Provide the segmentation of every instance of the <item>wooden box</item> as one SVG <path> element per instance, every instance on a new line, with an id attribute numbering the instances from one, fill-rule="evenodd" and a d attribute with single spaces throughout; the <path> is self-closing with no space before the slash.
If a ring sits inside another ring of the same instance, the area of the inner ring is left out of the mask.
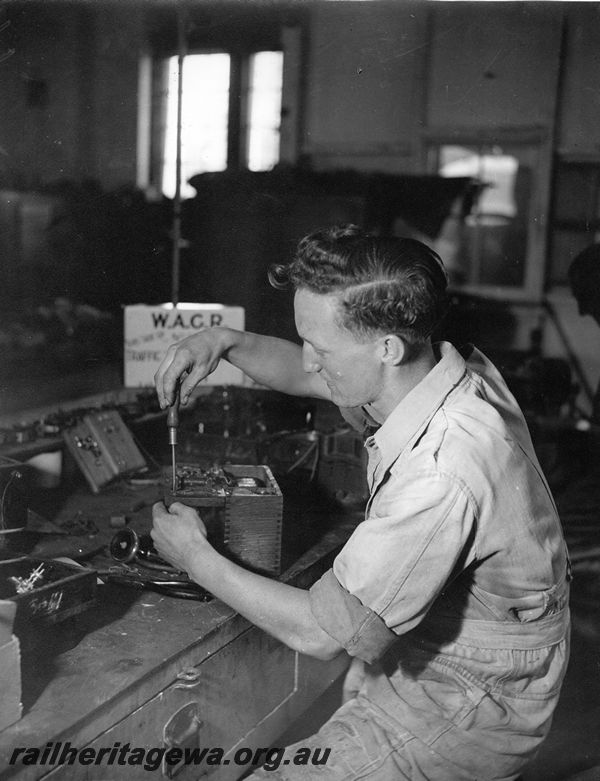
<path id="1" fill-rule="evenodd" d="M 86 610 L 96 599 L 96 575 L 93 571 L 55 560 L 46 560 L 27 557 L 18 558 L 0 561 L 0 599 L 8 599 L 17 604 L 13 630 L 22 642 L 42 635 L 48 627 Z M 40 572 L 30 591 L 18 594 L 14 579 L 29 579 L 36 570 Z"/>
<path id="2" fill-rule="evenodd" d="M 207 527 L 209 540 L 219 550 L 233 560 L 248 568 L 266 575 L 279 575 L 281 563 L 281 544 L 283 505 L 283 496 L 268 465 L 228 465 L 206 470 L 195 464 L 179 464 L 177 471 L 177 488 L 175 492 L 167 491 L 164 502 L 167 506 L 176 501 L 196 508 Z"/>

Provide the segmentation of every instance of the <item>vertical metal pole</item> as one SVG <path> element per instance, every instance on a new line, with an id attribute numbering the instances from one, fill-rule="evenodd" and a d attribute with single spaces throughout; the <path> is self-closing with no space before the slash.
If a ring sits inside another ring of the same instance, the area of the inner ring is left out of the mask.
<path id="1" fill-rule="evenodd" d="M 171 298 L 172 303 L 175 307 L 179 302 L 180 272 L 181 228 L 181 158 L 182 136 L 182 106 L 183 84 L 183 66 L 186 44 L 183 12 L 178 10 L 177 14 L 178 30 L 178 75 L 177 100 L 176 149 L 175 195 L 173 205 L 173 228 Z"/>

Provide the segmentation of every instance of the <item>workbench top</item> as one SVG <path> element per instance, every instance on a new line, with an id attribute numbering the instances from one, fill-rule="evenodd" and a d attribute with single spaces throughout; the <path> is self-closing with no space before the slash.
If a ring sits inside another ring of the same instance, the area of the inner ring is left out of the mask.
<path id="1" fill-rule="evenodd" d="M 72 745 L 84 746 L 170 685 L 180 673 L 201 663 L 246 631 L 251 624 L 216 598 L 206 602 L 179 599 L 144 590 L 108 584 L 98 586 L 97 603 L 85 612 L 58 625 L 51 638 L 40 637 L 34 665 L 23 658 L 23 719 L 0 733 L 0 776 L 9 778 L 18 768 L 7 768 L 10 757 L 15 747 L 42 747 L 49 741 L 71 741 Z M 56 522 L 75 521 L 97 528 L 97 532 L 80 537 L 76 542 L 85 553 L 86 546 L 91 553 L 106 544 L 114 533 L 107 520 L 117 514 L 128 515 L 130 525 L 142 534 L 150 527 L 151 504 L 160 497 L 156 486 L 133 490 L 125 485 L 117 485 L 93 497 L 85 487 L 64 498 L 53 518 Z M 336 552 L 346 540 L 356 523 L 356 519 L 344 513 L 333 523 L 320 539 L 290 565 L 291 550 L 283 559 L 288 562 L 282 580 L 307 588 L 329 567 Z M 66 554 L 74 538 L 48 537 L 29 554 L 47 557 Z M 42 768 L 25 769 L 19 765 L 19 778 L 40 778 Z M 292 549 L 298 549 L 298 520 L 294 517 Z M 91 556 L 88 566 L 97 566 L 97 556 Z"/>

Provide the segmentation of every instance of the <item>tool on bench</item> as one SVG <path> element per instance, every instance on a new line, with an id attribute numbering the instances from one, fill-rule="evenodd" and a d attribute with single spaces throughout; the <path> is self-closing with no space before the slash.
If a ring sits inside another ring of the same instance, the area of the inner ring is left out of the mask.
<path id="1" fill-rule="evenodd" d="M 107 569 L 97 571 L 98 576 L 105 582 L 127 585 L 140 589 L 149 589 L 170 596 L 208 602 L 212 597 L 205 589 L 189 579 L 186 573 L 179 571 L 160 558 L 153 545 L 152 539 L 149 534 L 138 535 L 133 529 L 125 528 L 117 532 L 112 539 L 109 548 L 111 557 L 119 566 L 113 566 Z"/>
<path id="2" fill-rule="evenodd" d="M 131 587 L 140 590 L 147 589 L 168 596 L 183 599 L 188 599 L 203 602 L 211 601 L 213 597 L 200 586 L 182 577 L 178 578 L 174 575 L 169 578 L 142 573 L 141 568 L 131 569 L 126 565 L 122 567 L 114 567 L 104 570 L 100 570 L 96 573 L 102 582 Z"/>
<path id="3" fill-rule="evenodd" d="M 167 417 L 167 424 L 169 435 L 169 443 L 171 447 L 172 465 L 172 492 L 175 493 L 177 486 L 176 459 L 177 434 L 179 423 L 179 416 L 180 390 L 178 383 L 175 388 L 174 399 L 168 410 Z"/>

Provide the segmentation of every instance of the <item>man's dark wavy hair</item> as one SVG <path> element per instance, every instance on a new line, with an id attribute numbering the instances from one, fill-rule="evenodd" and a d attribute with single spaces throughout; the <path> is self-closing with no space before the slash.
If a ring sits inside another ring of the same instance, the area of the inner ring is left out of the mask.
<path id="1" fill-rule="evenodd" d="M 441 260 L 433 250 L 416 239 L 368 235 L 355 225 L 342 225 L 316 231 L 299 241 L 294 259 L 289 264 L 273 266 L 269 274 L 271 284 L 278 288 L 306 289 L 317 294 L 337 294 L 340 299 L 343 325 L 356 335 L 364 337 L 383 332 L 397 334 L 412 344 L 425 342 L 444 316 L 447 306 L 447 276 Z"/>

